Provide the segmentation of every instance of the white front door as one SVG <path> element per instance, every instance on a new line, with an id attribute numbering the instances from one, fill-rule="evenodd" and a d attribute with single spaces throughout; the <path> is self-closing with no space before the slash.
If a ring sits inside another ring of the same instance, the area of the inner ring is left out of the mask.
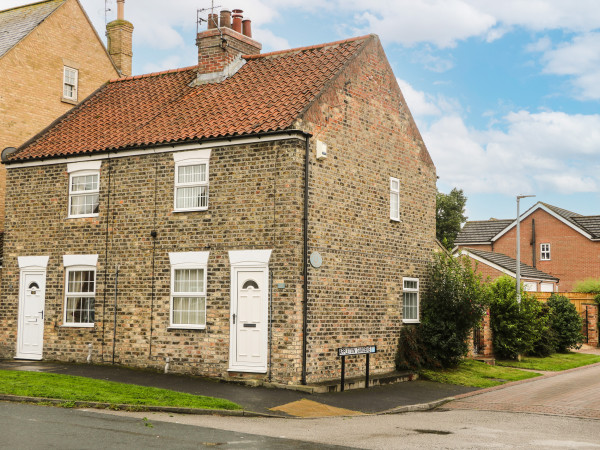
<path id="1" fill-rule="evenodd" d="M 44 324 L 45 292 L 45 284 L 46 276 L 45 272 L 25 272 L 21 272 L 19 306 L 19 314 L 17 340 L 17 358 L 38 360 L 42 359 Z"/>
<path id="2" fill-rule="evenodd" d="M 230 370 L 245 372 L 266 372 L 267 368 L 268 322 L 268 272 L 266 268 L 245 268 L 233 270 L 232 289 L 231 328 L 231 347 Z"/>

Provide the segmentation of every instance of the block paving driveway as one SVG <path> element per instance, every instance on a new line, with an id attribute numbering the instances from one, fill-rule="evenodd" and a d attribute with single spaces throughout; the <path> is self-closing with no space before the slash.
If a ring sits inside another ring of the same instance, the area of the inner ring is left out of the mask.
<path id="1" fill-rule="evenodd" d="M 600 363 L 557 373 L 546 374 L 542 377 L 531 379 L 461 395 L 455 396 L 455 400 L 443 405 L 442 409 L 452 409 L 498 411 L 557 415 L 593 419 L 600 419 Z"/>

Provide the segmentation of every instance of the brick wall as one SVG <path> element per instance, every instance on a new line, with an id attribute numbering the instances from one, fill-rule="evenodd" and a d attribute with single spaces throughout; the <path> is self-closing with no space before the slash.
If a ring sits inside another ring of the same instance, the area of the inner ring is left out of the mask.
<path id="1" fill-rule="evenodd" d="M 427 283 L 426 268 L 435 245 L 435 169 L 404 100 L 378 40 L 374 39 L 307 111 L 300 124 L 328 145 L 327 158 L 316 162 L 314 145 L 311 149 L 311 177 L 309 231 L 309 253 L 317 251 L 323 256 L 323 266 L 309 269 L 308 360 L 308 381 L 340 377 L 340 361 L 335 351 L 339 347 L 376 344 L 378 353 L 371 358 L 371 371 L 377 373 L 394 370 L 394 360 L 402 318 L 402 277 L 419 277 L 422 292 Z M 390 221 L 390 177 L 400 178 L 401 222 Z M 364 374 L 364 358 L 346 358 L 346 376 Z"/>
<path id="2" fill-rule="evenodd" d="M 3 126 L 0 130 L 0 151 L 7 147 L 17 147 L 48 125 L 55 119 L 72 108 L 72 104 L 61 101 L 63 90 L 63 65 L 76 65 L 79 70 L 79 87 L 78 100 L 82 100 L 98 88 L 101 84 L 118 75 L 93 29 L 75 0 L 69 0 L 18 44 L 0 59 L 0 122 Z M 0 165 L 0 230 L 4 230 L 4 199 L 6 195 L 5 168 Z"/>
<path id="3" fill-rule="evenodd" d="M 3 282 L 5 299 L 0 306 L 0 351 L 3 356 L 15 356 L 19 275 L 17 256 L 48 255 L 44 348 L 44 359 L 85 361 L 88 342 L 93 344 L 94 361 L 112 361 L 115 271 L 119 265 L 115 359 L 117 363 L 138 366 L 162 367 L 165 357 L 170 357 L 172 371 L 227 377 L 229 354 L 230 268 L 228 250 L 272 248 L 270 267 L 272 279 L 284 282 L 285 288 L 272 288 L 272 375 L 274 379 L 298 382 L 300 374 L 301 318 L 302 183 L 304 142 L 292 140 L 275 143 L 213 148 L 210 164 L 210 202 L 208 211 L 173 213 L 174 162 L 172 154 L 147 155 L 103 161 L 101 171 L 100 213 L 97 218 L 67 219 L 68 179 L 65 164 L 8 170 L 8 175 L 14 194 L 7 199 L 8 216 L 5 249 Z M 169 330 L 170 268 L 168 252 L 208 251 L 207 330 Z M 63 254 L 98 254 L 95 328 L 61 328 L 64 306 L 64 270 L 61 259 Z M 154 281 L 152 276 L 153 242 L 150 232 L 157 231 L 154 265 Z"/>
<path id="4" fill-rule="evenodd" d="M 592 277 L 600 277 L 600 242 L 594 242 L 552 216 L 543 210 L 539 209 L 521 222 L 521 261 L 532 266 L 533 261 L 531 241 L 532 229 L 532 219 L 535 220 L 536 244 L 536 268 L 560 279 L 558 286 L 559 291 L 567 292 L 572 291 L 576 282 Z M 503 253 L 512 257 L 516 257 L 516 230 L 513 228 L 494 243 L 493 251 Z M 540 261 L 540 243 L 551 243 L 551 261 Z"/>
<path id="5" fill-rule="evenodd" d="M 243 54 L 251 55 L 260 53 L 262 47 L 260 43 L 229 28 L 222 28 L 221 30 L 213 29 L 198 33 L 197 37 L 199 74 L 218 72 L 222 70 L 235 59 L 236 56 Z M 224 39 L 227 44 L 222 44 Z"/>

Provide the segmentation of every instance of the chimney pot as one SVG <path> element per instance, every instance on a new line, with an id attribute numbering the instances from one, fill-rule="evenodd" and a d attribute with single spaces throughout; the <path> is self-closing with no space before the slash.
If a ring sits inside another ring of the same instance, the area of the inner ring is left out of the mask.
<path id="1" fill-rule="evenodd" d="M 244 35 L 251 38 L 252 37 L 251 24 L 251 20 L 249 19 L 244 19 L 242 22 L 243 27 L 242 27 Z"/>
<path id="2" fill-rule="evenodd" d="M 233 30 L 239 33 L 242 33 L 242 24 L 243 10 L 239 9 L 234 9 L 233 12 Z"/>
<path id="3" fill-rule="evenodd" d="M 222 10 L 220 13 L 220 27 L 223 28 L 231 28 L 231 11 L 227 10 Z"/>
<path id="4" fill-rule="evenodd" d="M 120 20 L 124 20 L 124 4 L 125 0 L 117 0 L 117 19 Z"/>
<path id="5" fill-rule="evenodd" d="M 218 27 L 218 16 L 219 15 L 212 13 L 208 15 L 208 29 L 214 29 Z"/>

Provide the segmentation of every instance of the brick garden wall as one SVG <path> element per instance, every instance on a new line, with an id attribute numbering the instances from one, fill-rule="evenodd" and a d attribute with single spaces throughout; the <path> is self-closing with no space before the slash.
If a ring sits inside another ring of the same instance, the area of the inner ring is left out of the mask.
<path id="1" fill-rule="evenodd" d="M 0 130 L 0 151 L 7 147 L 18 147 L 61 115 L 74 106 L 61 100 L 63 91 L 63 68 L 65 64 L 73 66 L 79 70 L 79 87 L 78 100 L 82 100 L 107 81 L 118 76 L 101 43 L 75 0 L 68 1 L 37 27 L 14 48 L 0 58 L 0 122 L 2 126 Z M 5 167 L 0 164 L 0 230 L 4 230 L 4 201 L 6 194 Z"/>

